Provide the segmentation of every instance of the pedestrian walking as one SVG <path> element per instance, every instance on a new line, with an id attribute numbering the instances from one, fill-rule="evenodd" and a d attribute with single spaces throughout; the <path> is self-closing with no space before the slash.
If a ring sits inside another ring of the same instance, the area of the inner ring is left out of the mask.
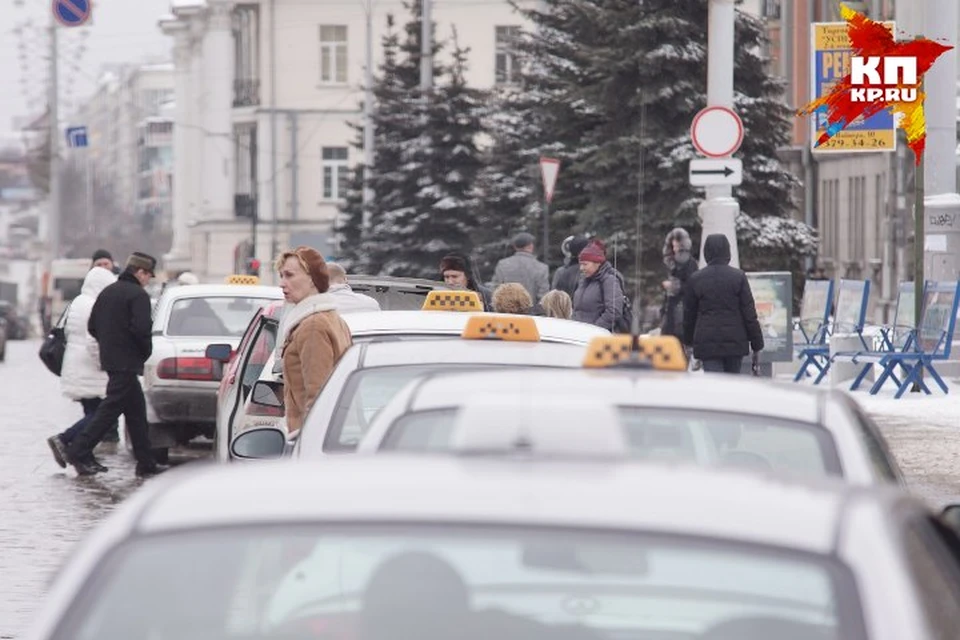
<path id="1" fill-rule="evenodd" d="M 561 250 L 564 256 L 564 265 L 558 268 L 554 274 L 552 282 L 552 289 L 565 292 L 572 300 L 581 276 L 579 261 L 579 255 L 589 242 L 589 238 L 585 236 L 568 236 L 561 245 Z"/>
<path id="2" fill-rule="evenodd" d="M 628 300 L 625 294 L 623 276 L 606 260 L 606 249 L 604 243 L 597 239 L 592 239 L 579 255 L 579 263 L 582 276 L 573 297 L 573 319 L 605 328 L 613 332 L 625 333 L 630 331 L 632 318 Z"/>
<path id="3" fill-rule="evenodd" d="M 285 418 L 288 431 L 295 432 L 299 430 L 332 370 L 343 354 L 353 344 L 350 330 L 337 311 L 335 298 L 329 293 L 330 280 L 328 268 L 321 254 L 313 248 L 302 246 L 281 255 L 276 263 L 285 300 L 294 305 L 286 311 L 281 322 L 280 336 L 282 341 L 281 354 L 284 383 Z"/>
<path id="4" fill-rule="evenodd" d="M 731 252 L 729 241 L 724 234 L 711 234 L 706 238 L 703 249 L 706 266 L 689 277 L 684 295 L 683 343 L 693 347 L 694 356 L 701 361 L 704 372 L 741 373 L 743 359 L 752 351 L 754 367 L 758 364 L 759 353 L 764 347 L 764 341 L 748 279 L 743 271 L 730 266 Z"/>
<path id="5" fill-rule="evenodd" d="M 99 471 L 88 463 L 94 447 L 122 413 L 137 462 L 136 475 L 140 477 L 152 476 L 166 468 L 156 463 L 151 450 L 147 424 L 145 399 L 138 377 L 143 374 L 145 364 L 152 352 L 152 335 L 151 303 L 145 287 L 155 275 L 156 259 L 146 254 L 135 251 L 129 258 L 123 271 L 116 282 L 104 288 L 93 305 L 86 329 L 97 342 L 99 349 L 100 368 L 107 373 L 106 395 L 87 424 L 67 446 L 67 462 L 74 466 L 79 475 L 93 475 Z"/>
<path id="6" fill-rule="evenodd" d="M 47 442 L 58 465 L 65 469 L 67 465 L 66 448 L 90 421 L 106 394 L 107 376 L 100 368 L 98 343 L 89 332 L 87 326 L 96 299 L 103 290 L 118 280 L 109 267 L 95 266 L 86 275 L 79 295 L 71 302 L 64 327 L 66 342 L 60 379 L 62 394 L 82 405 L 83 415 L 77 422 L 61 433 L 48 438 Z M 95 469 L 102 471 L 107 470 L 91 455 L 86 462 Z"/>
<path id="7" fill-rule="evenodd" d="M 550 290 L 549 274 L 549 267 L 534 256 L 535 247 L 533 234 L 523 232 L 516 235 L 513 240 L 514 255 L 500 260 L 496 266 L 492 285 L 496 287 L 502 284 L 514 282 L 522 285 L 528 292 L 532 300 L 538 300 Z"/>
<path id="8" fill-rule="evenodd" d="M 472 290 L 478 293 L 482 300 L 485 312 L 493 309 L 491 289 L 478 283 L 473 272 L 471 263 L 466 256 L 458 254 L 450 254 L 442 257 L 439 269 L 441 277 L 446 285 L 452 289 Z"/>
<path id="9" fill-rule="evenodd" d="M 696 272 L 698 267 L 691 254 L 692 244 L 689 234 L 684 228 L 676 227 L 667 234 L 663 249 L 663 261 L 668 270 L 668 278 L 662 282 L 664 293 L 663 303 L 661 309 L 661 335 L 671 335 L 683 340 L 683 295 L 689 276 Z"/>
<path id="10" fill-rule="evenodd" d="M 346 313 L 361 312 L 382 311 L 379 303 L 373 298 L 367 295 L 354 292 L 348 283 L 345 269 L 337 263 L 327 262 L 327 267 L 329 275 L 329 293 L 334 298 L 336 309 L 341 315 Z"/>
<path id="11" fill-rule="evenodd" d="M 115 262 L 111 253 L 104 249 L 97 249 L 93 254 L 91 260 L 91 269 L 98 267 L 108 270 L 115 276 L 114 281 L 121 271 Z M 102 439 L 103 444 L 114 445 L 119 443 L 119 425 L 116 420 L 108 430 Z M 89 317 L 89 308 L 86 315 Z M 85 318 L 83 326 L 85 331 Z M 90 308 L 92 309 L 92 303 Z"/>

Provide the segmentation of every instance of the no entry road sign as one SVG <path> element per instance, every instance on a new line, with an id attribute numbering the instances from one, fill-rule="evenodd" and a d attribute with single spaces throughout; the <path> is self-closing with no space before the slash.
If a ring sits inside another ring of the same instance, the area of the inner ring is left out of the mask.
<path id="1" fill-rule="evenodd" d="M 744 134 L 743 124 L 739 116 L 731 109 L 721 106 L 709 106 L 702 110 L 695 116 L 691 128 L 691 135 L 692 141 L 697 151 L 707 157 L 716 158 L 729 156 L 738 150 L 742 142 Z"/>

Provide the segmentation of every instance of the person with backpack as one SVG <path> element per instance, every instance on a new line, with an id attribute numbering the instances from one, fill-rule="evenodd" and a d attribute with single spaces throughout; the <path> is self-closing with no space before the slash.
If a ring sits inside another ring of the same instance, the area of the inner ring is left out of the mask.
<path id="1" fill-rule="evenodd" d="M 573 319 L 598 326 L 617 333 L 629 333 L 631 329 L 632 317 L 629 300 L 625 294 L 624 277 L 606 260 L 606 247 L 602 241 L 593 238 L 579 254 L 579 263 L 582 276 L 574 293 L 573 300 Z"/>

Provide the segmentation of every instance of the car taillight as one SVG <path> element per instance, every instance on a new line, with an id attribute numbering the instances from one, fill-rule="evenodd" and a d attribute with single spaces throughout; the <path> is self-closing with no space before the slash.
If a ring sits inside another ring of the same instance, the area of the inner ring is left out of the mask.
<path id="1" fill-rule="evenodd" d="M 252 402 L 248 406 L 247 416 L 262 417 L 284 417 L 284 410 L 282 407 L 270 406 Z"/>
<path id="2" fill-rule="evenodd" d="M 185 358 L 167 358 L 160 361 L 157 367 L 157 376 L 161 379 L 192 380 L 212 381 L 216 379 L 214 373 L 214 361 L 207 358 Z"/>

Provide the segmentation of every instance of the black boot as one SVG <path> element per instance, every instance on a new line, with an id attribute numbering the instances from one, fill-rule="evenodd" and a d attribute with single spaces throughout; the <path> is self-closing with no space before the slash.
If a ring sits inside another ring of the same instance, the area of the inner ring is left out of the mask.
<path id="1" fill-rule="evenodd" d="M 137 477 L 144 478 L 155 476 L 169 469 L 169 466 L 156 463 L 148 464 L 142 464 L 138 463 L 136 467 L 135 473 Z"/>

